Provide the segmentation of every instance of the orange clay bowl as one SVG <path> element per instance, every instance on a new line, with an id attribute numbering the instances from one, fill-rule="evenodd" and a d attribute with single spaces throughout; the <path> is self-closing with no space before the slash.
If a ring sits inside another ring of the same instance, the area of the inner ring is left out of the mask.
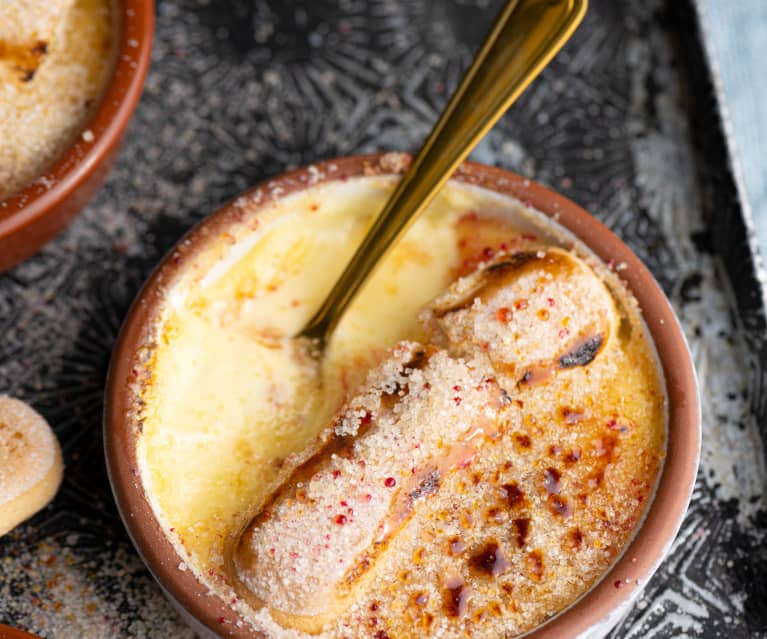
<path id="1" fill-rule="evenodd" d="M 564 197 L 525 178 L 500 169 L 466 162 L 453 177 L 529 203 L 577 236 L 606 263 L 626 263 L 620 275 L 637 300 L 660 357 L 668 398 L 667 454 L 653 502 L 631 543 L 605 576 L 577 602 L 527 636 L 536 639 L 559 639 L 603 636 L 625 614 L 668 551 L 681 524 L 695 480 L 700 448 L 700 421 L 699 398 L 694 370 L 686 341 L 671 306 L 649 271 L 622 241 L 586 211 Z M 154 271 L 130 310 L 114 350 L 106 391 L 105 426 L 105 452 L 111 483 L 119 510 L 133 542 L 152 573 L 179 609 L 202 636 L 221 636 L 251 639 L 260 636 L 218 597 L 208 595 L 208 588 L 198 582 L 191 572 L 177 569 L 182 560 L 163 532 L 149 504 L 140 481 L 136 452 L 137 423 L 133 418 L 136 402 L 132 387 L 152 325 L 162 305 L 165 287 L 170 284 L 188 259 L 207 239 L 223 232 L 241 214 L 232 202 L 219 209 L 187 234 Z M 269 181 L 269 188 L 262 189 L 263 203 L 299 191 L 319 181 L 345 180 L 364 175 L 393 173 L 383 155 L 345 157 L 288 173 Z"/>
<path id="2" fill-rule="evenodd" d="M 0 624 L 0 639 L 40 639 L 35 635 L 30 634 L 24 631 Z"/>
<path id="3" fill-rule="evenodd" d="M 11 196 L 0 202 L 0 272 L 7 270 L 38 251 L 40 247 L 60 233 L 84 207 L 102 184 L 115 161 L 122 137 L 139 100 L 149 65 L 154 23 L 154 0 L 116 0 L 114 4 L 118 12 L 118 38 L 114 68 L 98 108 L 82 128 L 93 132 L 93 139 L 86 141 L 80 136 L 45 173 Z"/>

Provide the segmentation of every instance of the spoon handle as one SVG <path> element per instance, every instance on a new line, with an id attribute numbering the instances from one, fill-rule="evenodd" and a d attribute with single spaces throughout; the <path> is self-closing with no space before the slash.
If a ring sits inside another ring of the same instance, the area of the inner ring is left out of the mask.
<path id="1" fill-rule="evenodd" d="M 501 11 L 490 32 L 426 141 L 323 304 L 301 333 L 305 336 L 324 339 L 331 334 L 336 324 L 367 278 L 388 251 L 429 203 L 477 143 L 542 70 L 573 33 L 586 12 L 587 0 L 509 0 Z"/>

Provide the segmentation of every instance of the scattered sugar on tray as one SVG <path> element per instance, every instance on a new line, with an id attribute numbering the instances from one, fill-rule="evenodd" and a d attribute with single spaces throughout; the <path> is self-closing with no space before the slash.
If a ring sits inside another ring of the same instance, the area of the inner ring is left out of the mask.
<path id="1" fill-rule="evenodd" d="M 60 639 L 78 639 L 82 638 L 107 639 L 118 634 L 156 638 L 174 637 L 192 639 L 193 633 L 163 597 L 157 597 L 156 586 L 136 555 L 126 546 L 110 546 L 103 554 L 93 555 L 86 550 L 73 548 L 68 540 L 50 538 L 40 542 L 17 546 L 24 549 L 20 555 L 6 556 L 1 562 L 0 598 L 14 602 L 14 610 L 25 622 L 27 629 L 42 636 Z M 141 604 L 128 618 L 121 612 L 129 593 L 132 602 Z M 94 582 L 90 574 L 97 565 L 102 567 L 101 580 Z M 23 583 L 23 591 L 34 595 L 21 598 L 17 593 Z M 102 566 L 114 567 L 105 571 Z"/>

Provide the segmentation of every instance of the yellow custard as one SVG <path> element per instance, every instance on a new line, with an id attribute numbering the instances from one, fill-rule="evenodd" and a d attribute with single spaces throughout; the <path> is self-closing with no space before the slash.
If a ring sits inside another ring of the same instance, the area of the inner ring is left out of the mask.
<path id="1" fill-rule="evenodd" d="M 20 0 L 10 0 L 9 13 L 6 17 L 0 8 L 0 199 L 9 196 L 45 170 L 81 132 L 102 93 L 113 64 L 117 30 L 112 0 L 52 0 L 50 17 L 39 7 L 41 23 L 48 17 L 51 24 L 27 24 L 28 20 L 21 20 L 21 27 L 30 30 L 28 34 L 11 33 L 16 12 L 33 14 L 29 6 L 18 7 Z M 20 42 L 10 42 L 11 35 Z"/>
<path id="2" fill-rule="evenodd" d="M 367 371 L 400 339 L 424 339 L 416 319 L 419 310 L 465 271 L 499 248 L 513 250 L 548 243 L 572 246 L 574 240 L 545 222 L 541 215 L 510 198 L 473 186 L 451 181 L 376 272 L 339 325 L 325 355 L 321 397 L 313 369 L 278 341 L 299 331 L 326 294 L 391 191 L 395 180 L 388 177 L 366 177 L 321 184 L 263 206 L 242 200 L 242 219 L 183 262 L 181 275 L 169 288 L 157 324 L 148 382 L 143 389 L 142 432 L 136 445 L 142 480 L 153 509 L 185 561 L 179 569 L 191 569 L 227 602 L 233 599 L 231 582 L 224 569 L 224 549 L 298 458 L 292 456 L 306 447 L 362 382 Z M 614 275 L 598 265 L 600 274 L 617 294 L 622 315 L 621 329 L 596 372 L 576 370 L 540 402 L 519 410 L 520 428 L 536 429 L 535 418 L 588 423 L 583 455 L 595 482 L 612 481 L 638 487 L 636 501 L 615 503 L 609 495 L 592 497 L 594 516 L 576 514 L 569 523 L 527 510 L 524 535 L 549 552 L 552 541 L 544 532 L 562 529 L 563 547 L 544 557 L 565 555 L 554 568 L 533 545 L 520 544 L 520 569 L 530 588 L 518 588 L 519 602 L 540 601 L 535 611 L 506 603 L 497 609 L 468 610 L 466 620 L 435 619 L 437 610 L 407 603 L 427 596 L 428 586 L 402 581 L 396 557 L 378 587 L 386 582 L 388 595 L 373 588 L 323 633 L 327 636 L 345 636 L 369 609 L 381 611 L 364 623 L 387 623 L 392 638 L 421 623 L 422 633 L 461 636 L 476 621 L 475 631 L 489 637 L 525 631 L 554 613 L 585 591 L 617 556 L 644 512 L 662 459 L 665 436 L 665 400 L 654 352 L 634 304 Z M 525 435 L 509 432 L 508 451 L 503 442 L 483 453 L 475 474 L 501 467 L 504 454 L 538 469 L 540 459 L 527 461 L 528 449 L 564 465 L 566 456 L 581 459 L 580 439 L 562 440 L 563 451 L 538 451 L 536 441 L 523 447 Z M 622 454 L 612 465 L 616 420 L 603 416 L 600 401 L 633 426 L 619 446 L 638 455 Z M 284 632 L 265 610 L 254 611 L 241 601 L 234 604 L 255 626 L 277 636 Z M 415 521 L 403 532 L 403 549 L 418 541 L 423 522 Z M 468 523 L 490 529 L 498 522 L 481 519 L 486 507 L 480 504 Z M 449 489 L 464 495 L 470 477 L 457 477 L 446 482 Z M 520 536 L 521 519 L 504 515 L 503 525 Z M 427 557 L 430 545 L 425 540 L 416 554 Z M 481 580 L 471 586 L 476 594 L 487 586 Z M 375 636 L 367 631 L 348 636 Z"/>

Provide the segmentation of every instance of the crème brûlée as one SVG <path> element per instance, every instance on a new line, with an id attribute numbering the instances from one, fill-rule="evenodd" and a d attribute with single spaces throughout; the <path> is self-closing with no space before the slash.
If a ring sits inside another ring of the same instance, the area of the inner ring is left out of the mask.
<path id="1" fill-rule="evenodd" d="M 0 199 L 7 197 L 44 172 L 82 132 L 102 94 L 114 61 L 117 29 L 116 19 L 111 0 L 3 0 L 0 16 Z"/>
<path id="2" fill-rule="evenodd" d="M 183 560 L 178 570 L 188 570 L 267 636 L 378 637 L 507 637 L 527 632 L 568 606 L 600 579 L 630 540 L 652 496 L 665 451 L 666 400 L 656 354 L 635 303 L 617 276 L 569 235 L 523 203 L 482 188 L 451 181 L 382 264 L 345 315 L 329 343 L 320 368 L 292 339 L 322 300 L 393 187 L 394 177 L 372 176 L 318 184 L 266 204 L 247 198 L 237 203 L 241 216 L 182 259 L 177 276 L 168 285 L 136 383 L 141 402 L 137 454 L 142 484 L 156 516 Z"/>

